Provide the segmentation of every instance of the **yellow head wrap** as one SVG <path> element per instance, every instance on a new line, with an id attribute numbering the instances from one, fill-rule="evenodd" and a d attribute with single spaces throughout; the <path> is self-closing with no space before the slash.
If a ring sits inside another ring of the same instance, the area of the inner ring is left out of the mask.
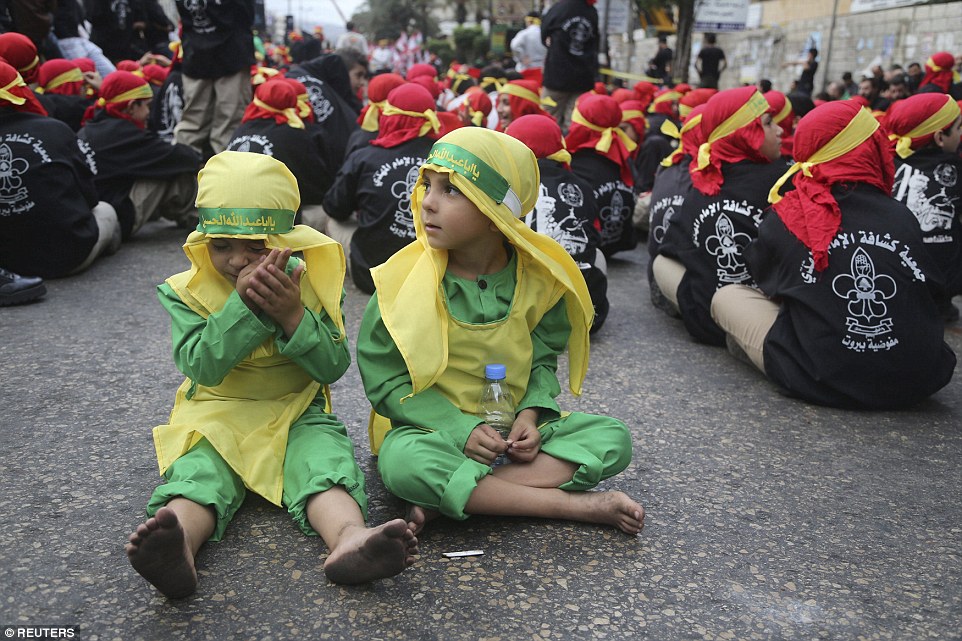
<path id="1" fill-rule="evenodd" d="M 587 368 L 589 349 L 588 333 L 593 317 L 593 309 L 585 281 L 575 262 L 557 242 L 530 229 L 520 218 L 533 209 L 539 193 L 540 175 L 534 154 L 520 141 L 500 132 L 476 127 L 463 127 L 446 134 L 432 148 L 411 197 L 417 240 L 399 251 L 384 264 L 371 270 L 378 293 L 378 301 L 386 327 L 402 353 L 411 375 L 414 395 L 432 386 L 447 368 L 448 315 L 441 292 L 441 283 L 447 267 L 447 251 L 430 248 L 420 214 L 425 189 L 422 172 L 430 170 L 447 174 L 452 184 L 464 194 L 495 224 L 511 245 L 547 277 L 555 279 L 565 291 L 564 298 L 571 327 L 569 385 L 573 393 L 579 394 Z M 420 314 L 418 323 L 406 322 L 412 309 L 423 309 L 428 300 L 434 313 Z"/>
<path id="2" fill-rule="evenodd" d="M 572 122 L 579 124 L 591 130 L 603 134 L 595 145 L 595 149 L 602 153 L 607 153 L 612 145 L 614 135 L 620 138 L 629 153 L 637 148 L 637 144 L 619 127 L 602 127 L 591 122 L 584 118 L 576 106 L 571 115 Z"/>
<path id="3" fill-rule="evenodd" d="M 5 101 L 17 106 L 25 104 L 25 98 L 16 95 L 10 92 L 9 90 L 15 87 L 25 87 L 27 86 L 22 77 L 17 73 L 12 81 L 6 85 L 0 88 L 0 100 Z"/>
<path id="4" fill-rule="evenodd" d="M 287 119 L 287 124 L 291 127 L 297 129 L 304 129 L 305 126 L 299 115 L 299 109 L 298 105 L 284 109 L 278 109 L 269 105 L 256 97 L 251 101 L 258 107 L 270 113 L 283 114 Z"/>
<path id="5" fill-rule="evenodd" d="M 702 119 L 702 114 L 700 113 L 688 119 L 681 128 L 679 132 L 678 138 L 687 133 L 696 126 L 700 124 Z M 674 150 L 671 154 L 661 161 L 660 164 L 665 167 L 669 167 L 673 165 L 676 157 L 684 153 L 684 148 L 683 144 L 679 144 L 678 148 Z M 665 123 L 671 122 L 666 119 Z"/>
<path id="6" fill-rule="evenodd" d="M 881 126 L 868 109 L 862 108 L 850 122 L 831 140 L 805 161 L 795 162 L 783 176 L 778 179 L 769 193 L 768 202 L 774 204 L 778 203 L 782 198 L 779 192 L 782 186 L 797 172 L 801 170 L 805 176 L 812 178 L 811 169 L 814 165 L 833 160 L 853 150 L 865 141 Z"/>
<path id="7" fill-rule="evenodd" d="M 376 132 L 379 128 L 379 119 L 382 109 L 388 104 L 386 99 L 382 101 L 374 101 L 370 102 L 363 118 L 360 126 L 362 130 L 370 132 Z"/>
<path id="8" fill-rule="evenodd" d="M 760 92 L 755 91 L 744 105 L 719 125 L 709 135 L 706 142 L 699 147 L 697 161 L 697 167 L 699 171 L 707 167 L 710 161 L 710 151 L 713 143 L 731 134 L 750 123 L 767 112 L 770 107 L 767 101 Z"/>
<path id="9" fill-rule="evenodd" d="M 37 93 L 42 93 L 56 88 L 70 82 L 84 82 L 83 74 L 79 68 L 73 68 L 52 78 L 44 87 L 36 89 Z"/>
<path id="10" fill-rule="evenodd" d="M 440 129 L 440 122 L 434 109 L 429 109 L 423 112 L 419 112 L 409 111 L 398 108 L 386 101 L 381 112 L 383 116 L 400 115 L 405 115 L 411 117 L 420 118 L 425 120 L 419 131 L 419 136 L 424 136 L 430 131 L 437 133 Z"/>
<path id="11" fill-rule="evenodd" d="M 199 174 L 197 204 L 200 221 L 196 230 L 188 236 L 184 249 L 192 265 L 189 271 L 173 276 L 167 281 L 186 304 L 203 316 L 221 308 L 234 289 L 233 285 L 216 270 L 210 260 L 208 245 L 210 238 L 262 239 L 268 249 L 290 249 L 304 254 L 306 269 L 301 281 L 301 298 L 305 305 L 315 311 L 325 310 L 344 337 L 340 305 L 345 265 L 343 250 L 340 244 L 310 227 L 293 224 L 294 214 L 301 204 L 296 179 L 283 163 L 269 156 L 246 152 L 224 151 L 212 157 Z"/>

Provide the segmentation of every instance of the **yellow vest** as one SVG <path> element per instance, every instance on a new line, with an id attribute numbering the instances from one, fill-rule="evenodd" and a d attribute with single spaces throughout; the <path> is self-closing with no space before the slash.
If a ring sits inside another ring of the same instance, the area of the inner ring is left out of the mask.
<path id="1" fill-rule="evenodd" d="M 561 298 L 567 290 L 545 267 L 524 253 L 518 252 L 516 286 L 510 309 L 505 317 L 492 322 L 476 324 L 459 321 L 448 310 L 446 297 L 440 296 L 447 319 L 446 361 L 443 370 L 432 385 L 464 413 L 479 414 L 478 403 L 484 381 L 484 369 L 486 364 L 499 363 L 506 365 L 507 376 L 506 381 L 516 403 L 526 394 L 532 361 L 531 334 L 543 317 Z M 422 370 L 434 365 L 428 350 L 419 349 L 417 344 L 403 344 L 407 339 L 402 335 L 394 338 L 401 353 L 410 355 L 406 361 L 410 370 Z M 387 432 L 391 427 L 390 421 L 372 412 L 369 435 L 372 453 L 377 454 Z M 409 310 L 404 316 L 404 322 L 422 326 L 416 310 Z M 395 314 L 395 310 L 381 309 L 382 316 Z M 429 308 L 420 307 L 421 314 L 434 312 Z M 391 326 L 390 321 L 399 319 L 385 319 L 385 326 Z"/>
<path id="2" fill-rule="evenodd" d="M 208 387 L 185 380 L 178 389 L 168 424 L 154 427 L 153 434 L 160 471 L 163 475 L 172 463 L 205 437 L 243 481 L 246 487 L 278 506 L 282 503 L 284 461 L 289 428 L 303 414 L 322 388 L 298 364 L 279 354 L 272 336 L 231 370 L 218 386 Z M 306 307 L 316 312 L 325 309 L 344 337 L 340 306 L 345 261 L 341 246 L 319 232 L 303 226 L 297 226 L 287 234 L 231 236 L 248 239 L 263 238 L 268 248 L 285 247 L 304 252 L 307 268 L 300 281 L 301 299 Z M 207 249 L 207 235 L 194 231 L 183 248 L 192 262 L 192 270 L 172 276 L 166 281 L 186 305 L 204 318 L 222 307 L 234 287 L 213 269 Z M 323 386 L 326 413 L 331 411 L 329 388 Z"/>

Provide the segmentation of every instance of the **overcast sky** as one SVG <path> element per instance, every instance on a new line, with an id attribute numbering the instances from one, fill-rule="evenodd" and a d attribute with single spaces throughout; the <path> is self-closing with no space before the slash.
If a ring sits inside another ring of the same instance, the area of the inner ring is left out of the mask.
<path id="1" fill-rule="evenodd" d="M 347 20 L 354 13 L 365 0 L 265 0 L 265 8 L 268 13 L 275 13 L 283 16 L 287 14 L 289 10 L 294 17 L 296 22 L 303 22 L 301 28 L 310 28 L 317 23 L 343 24 L 344 20 L 340 16 L 335 8 L 335 2 Z"/>

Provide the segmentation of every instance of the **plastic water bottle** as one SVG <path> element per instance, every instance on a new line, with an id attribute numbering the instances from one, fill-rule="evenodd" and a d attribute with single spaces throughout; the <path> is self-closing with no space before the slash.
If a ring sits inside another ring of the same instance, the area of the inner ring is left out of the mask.
<path id="1" fill-rule="evenodd" d="M 504 439 L 508 438 L 515 419 L 515 404 L 505 380 L 506 376 L 506 367 L 502 364 L 487 364 L 485 368 L 485 381 L 479 403 L 479 416 L 489 425 L 499 432 Z M 506 455 L 502 454 L 495 459 L 493 467 L 510 461 Z"/>

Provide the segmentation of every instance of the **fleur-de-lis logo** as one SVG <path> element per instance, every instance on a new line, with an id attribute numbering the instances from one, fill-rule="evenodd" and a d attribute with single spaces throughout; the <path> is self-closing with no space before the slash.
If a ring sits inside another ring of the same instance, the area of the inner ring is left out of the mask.
<path id="1" fill-rule="evenodd" d="M 884 301 L 892 298 L 896 292 L 896 284 L 893 278 L 885 274 L 876 274 L 875 265 L 866 251 L 860 247 L 854 251 L 850 264 L 851 272 L 836 276 L 832 282 L 833 291 L 840 297 L 848 300 L 848 311 L 851 316 L 860 321 L 857 329 L 851 329 L 857 333 L 867 334 L 864 329 L 875 329 L 880 323 L 872 323 L 876 319 L 880 319 L 887 315 L 887 306 Z M 871 335 L 878 334 L 874 331 Z"/>
<path id="2" fill-rule="evenodd" d="M 7 204 L 12 204 L 28 196 L 27 189 L 23 185 L 21 177 L 29 168 L 29 163 L 22 158 L 15 157 L 10 147 L 3 143 L 0 147 L 0 203 Z"/>
<path id="3" fill-rule="evenodd" d="M 391 185 L 391 193 L 397 200 L 397 209 L 395 213 L 395 225 L 391 225 L 396 234 L 403 229 L 402 237 L 412 238 L 416 237 L 411 209 L 411 195 L 418 180 L 419 174 L 419 166 L 413 166 L 408 169 L 404 179 L 396 181 Z"/>
<path id="4" fill-rule="evenodd" d="M 740 232 L 736 232 L 733 224 L 727 215 L 722 214 L 716 219 L 715 228 L 715 234 L 707 237 L 705 243 L 706 251 L 715 256 L 719 268 L 728 272 L 738 271 L 745 266 L 741 254 L 743 249 L 751 240 L 750 235 Z"/>
<path id="5" fill-rule="evenodd" d="M 617 241 L 622 233 L 627 214 L 623 196 L 620 191 L 615 191 L 612 195 L 609 205 L 600 209 L 599 216 L 602 224 L 601 233 L 602 239 L 605 244 Z"/>
<path id="6" fill-rule="evenodd" d="M 674 207 L 668 207 L 665 212 L 660 224 L 654 227 L 651 231 L 652 236 L 656 243 L 660 244 L 663 242 L 669 226 L 676 213 Z"/>

